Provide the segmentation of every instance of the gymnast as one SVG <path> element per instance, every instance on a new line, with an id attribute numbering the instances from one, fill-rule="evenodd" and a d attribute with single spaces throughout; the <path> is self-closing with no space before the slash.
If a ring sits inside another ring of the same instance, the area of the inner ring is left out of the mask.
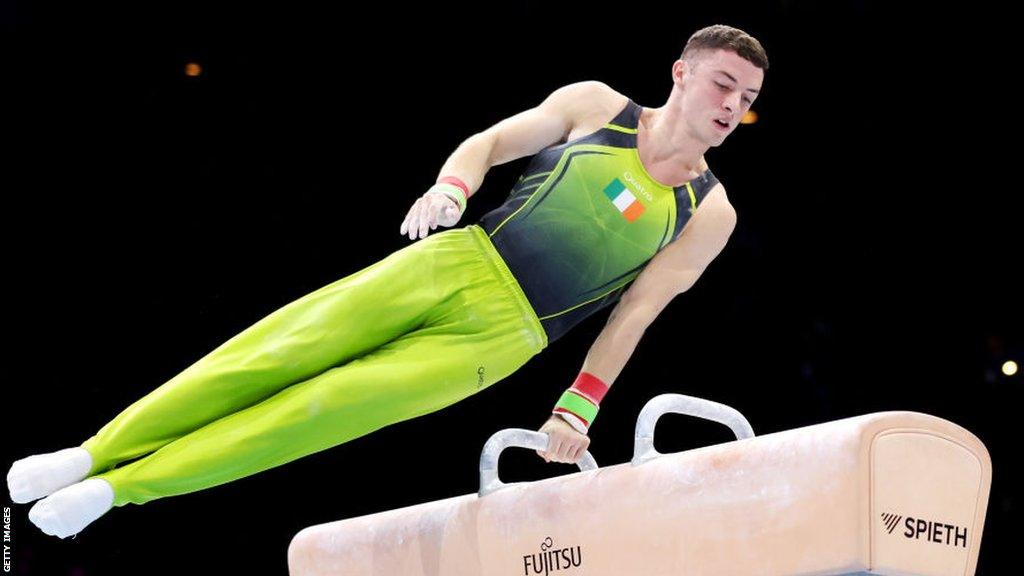
<path id="1" fill-rule="evenodd" d="M 6 479 L 12 502 L 27 503 L 39 499 L 28 518 L 45 533 L 63 538 L 77 533 L 114 507 L 211 488 L 322 451 L 395 423 L 440 410 L 507 377 L 589 315 L 615 304 L 572 385 L 560 395 L 539 431 L 549 436 L 548 450 L 536 452 L 547 462 L 576 463 L 589 446 L 588 432 L 602 400 L 651 323 L 675 296 L 689 289 L 726 244 L 736 224 L 735 211 L 704 158 L 705 151 L 723 143 L 756 99 L 769 63 L 760 43 L 741 29 L 713 24 L 694 33 L 671 68 L 672 90 L 661 108 L 645 108 L 600 81 L 581 81 L 558 88 L 534 108 L 518 113 L 463 141 L 445 162 L 435 183 L 411 207 L 398 231 L 414 242 L 379 261 L 289 303 L 245 329 L 130 406 L 77 447 L 14 461 Z M 489 167 L 534 155 L 504 203 L 472 224 L 454 228 Z"/>

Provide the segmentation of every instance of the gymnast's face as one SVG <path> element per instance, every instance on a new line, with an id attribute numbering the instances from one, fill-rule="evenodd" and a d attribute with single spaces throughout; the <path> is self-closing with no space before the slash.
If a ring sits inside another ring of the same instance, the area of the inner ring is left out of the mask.
<path id="1" fill-rule="evenodd" d="M 734 130 L 750 107 L 760 91 L 764 75 L 764 71 L 732 51 L 719 49 L 696 55 L 692 67 L 689 62 L 677 61 L 673 68 L 673 76 L 682 93 L 682 107 L 692 134 L 697 138 L 711 147 L 718 146 Z"/>

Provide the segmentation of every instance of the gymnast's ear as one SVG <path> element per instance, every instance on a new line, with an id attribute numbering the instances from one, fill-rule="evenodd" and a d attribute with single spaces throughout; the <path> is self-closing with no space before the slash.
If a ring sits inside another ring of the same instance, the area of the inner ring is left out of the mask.
<path id="1" fill-rule="evenodd" d="M 688 82 L 693 76 L 694 69 L 692 60 L 677 59 L 673 64 L 671 76 L 674 84 L 678 84 L 681 87 Z"/>

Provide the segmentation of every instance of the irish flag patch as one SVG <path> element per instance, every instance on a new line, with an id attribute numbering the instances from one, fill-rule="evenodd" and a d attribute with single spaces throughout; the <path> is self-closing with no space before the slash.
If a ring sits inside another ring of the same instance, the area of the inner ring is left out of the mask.
<path id="1" fill-rule="evenodd" d="M 616 177 L 604 190 L 604 193 L 629 222 L 633 222 L 644 212 L 645 208 L 629 189 Z"/>

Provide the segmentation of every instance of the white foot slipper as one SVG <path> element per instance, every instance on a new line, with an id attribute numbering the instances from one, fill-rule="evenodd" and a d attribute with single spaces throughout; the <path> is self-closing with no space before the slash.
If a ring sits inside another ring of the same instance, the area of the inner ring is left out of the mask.
<path id="1" fill-rule="evenodd" d="M 29 520 L 46 533 L 63 539 L 78 533 L 113 507 L 114 493 L 109 483 L 99 478 L 91 478 L 62 489 L 35 504 L 29 511 Z"/>
<path id="2" fill-rule="evenodd" d="M 7 482 L 11 500 L 16 503 L 27 503 L 51 494 L 55 491 L 85 479 L 92 465 L 91 455 L 83 448 L 77 447 L 40 455 L 34 455 L 14 462 L 7 475 Z"/>

